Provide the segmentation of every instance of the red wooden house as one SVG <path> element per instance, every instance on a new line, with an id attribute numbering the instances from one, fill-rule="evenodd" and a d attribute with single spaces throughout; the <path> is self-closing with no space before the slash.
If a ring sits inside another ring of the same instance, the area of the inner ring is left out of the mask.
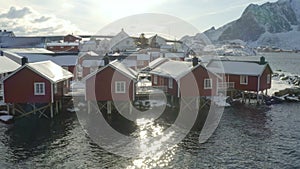
<path id="1" fill-rule="evenodd" d="M 5 103 L 18 104 L 53 103 L 57 101 L 61 100 L 61 98 L 68 90 L 69 85 L 68 80 L 73 77 L 73 74 L 54 63 L 50 61 L 44 61 L 42 62 L 28 63 L 19 68 L 3 80 L 4 88 L 4 99 Z M 53 116 L 53 111 L 51 115 Z"/>
<path id="2" fill-rule="evenodd" d="M 122 63 L 116 60 L 101 68 L 89 75 L 85 78 L 86 82 L 86 100 L 89 101 L 130 101 L 134 100 L 135 96 L 135 85 L 137 78 L 137 72 L 130 68 L 126 66 Z"/>
<path id="3" fill-rule="evenodd" d="M 64 36 L 63 41 L 66 42 L 77 42 L 82 40 L 83 39 L 79 36 L 71 34 L 67 34 L 69 35 Z"/>
<path id="4" fill-rule="evenodd" d="M 150 73 L 152 77 L 152 85 L 155 87 L 162 87 L 168 93 L 173 96 L 181 97 L 182 96 L 213 96 L 217 95 L 217 82 L 220 77 L 213 73 L 209 71 L 202 65 L 197 62 L 189 62 L 169 60 L 163 63 L 152 70 Z"/>
<path id="5" fill-rule="evenodd" d="M 220 84 L 219 87 L 223 87 L 237 89 L 235 90 L 258 92 L 266 90 L 271 88 L 271 80 L 272 70 L 269 64 L 265 62 L 263 58 L 260 62 L 241 61 L 225 60 L 220 61 L 212 60 L 209 64 L 208 62 L 207 68 L 223 77 L 226 84 L 224 85 Z"/>
<path id="6" fill-rule="evenodd" d="M 88 51 L 90 52 L 86 52 L 80 53 L 78 58 L 76 72 L 77 70 L 77 78 L 79 78 L 80 79 L 85 77 L 99 68 L 99 66 L 104 66 L 103 56 L 99 56 L 99 55 L 92 51 Z"/>

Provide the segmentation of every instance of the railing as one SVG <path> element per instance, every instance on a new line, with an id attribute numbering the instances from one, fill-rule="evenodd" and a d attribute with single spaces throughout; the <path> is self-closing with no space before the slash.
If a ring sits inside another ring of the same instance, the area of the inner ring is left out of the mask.
<path id="1" fill-rule="evenodd" d="M 220 82 L 222 83 L 218 83 L 218 89 L 234 89 L 235 85 L 235 83 L 233 82 Z"/>

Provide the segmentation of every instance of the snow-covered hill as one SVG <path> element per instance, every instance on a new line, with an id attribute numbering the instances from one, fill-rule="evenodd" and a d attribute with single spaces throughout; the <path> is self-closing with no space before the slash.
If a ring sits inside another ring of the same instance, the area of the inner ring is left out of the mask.
<path id="1" fill-rule="evenodd" d="M 284 49 L 296 49 L 300 50 L 300 0 L 280 0 L 272 4 L 269 2 L 262 5 L 256 5 L 252 4 L 247 7 L 239 19 L 228 24 L 220 28 L 216 29 L 213 28 L 203 33 L 214 43 L 222 43 L 238 39 L 243 41 L 252 47 L 265 46 L 269 46 L 276 47 Z"/>

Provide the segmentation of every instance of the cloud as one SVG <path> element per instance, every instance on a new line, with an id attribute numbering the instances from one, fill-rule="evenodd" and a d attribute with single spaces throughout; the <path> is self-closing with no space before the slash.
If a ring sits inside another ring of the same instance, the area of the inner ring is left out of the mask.
<path id="1" fill-rule="evenodd" d="M 70 21 L 58 18 L 54 15 L 45 15 L 38 12 L 29 7 L 20 8 L 16 7 L 11 7 L 8 11 L 0 14 L 0 21 L 1 29 L 4 29 L 12 31 L 17 35 L 63 35 L 72 33 L 77 34 L 84 34 L 88 32 L 83 31 L 73 24 Z"/>
<path id="2" fill-rule="evenodd" d="M 16 9 L 15 7 L 11 7 L 9 11 L 6 13 L 1 14 L 0 17 L 1 18 L 6 18 L 11 19 L 18 18 L 22 18 L 27 15 L 31 13 L 30 9 L 26 7 L 25 7 L 21 9 Z"/>
<path id="3" fill-rule="evenodd" d="M 47 17 L 43 16 L 39 18 L 33 20 L 34 23 L 39 22 L 44 22 L 50 19 L 51 19 L 51 17 Z"/>

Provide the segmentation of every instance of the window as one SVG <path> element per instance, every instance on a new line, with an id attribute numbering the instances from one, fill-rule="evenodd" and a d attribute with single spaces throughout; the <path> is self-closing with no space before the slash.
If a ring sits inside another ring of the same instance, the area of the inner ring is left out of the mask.
<path id="1" fill-rule="evenodd" d="M 171 78 L 169 78 L 168 82 L 168 86 L 171 90 L 173 87 L 173 79 Z"/>
<path id="2" fill-rule="evenodd" d="M 43 82 L 37 82 L 35 83 L 34 84 L 34 94 L 37 95 L 45 95 L 45 83 Z"/>
<path id="3" fill-rule="evenodd" d="M 212 89 L 212 79 L 204 79 L 204 89 Z"/>
<path id="4" fill-rule="evenodd" d="M 271 75 L 269 73 L 267 76 L 267 84 L 270 84 L 271 82 Z"/>
<path id="5" fill-rule="evenodd" d="M 154 76 L 153 79 L 154 77 L 153 82 L 155 84 L 157 84 L 158 78 L 155 74 Z"/>
<path id="6" fill-rule="evenodd" d="M 242 75 L 240 77 L 240 84 L 242 84 L 247 85 L 248 83 L 248 76 Z"/>
<path id="7" fill-rule="evenodd" d="M 115 84 L 115 93 L 125 93 L 126 91 L 126 82 L 124 81 L 116 81 Z"/>

